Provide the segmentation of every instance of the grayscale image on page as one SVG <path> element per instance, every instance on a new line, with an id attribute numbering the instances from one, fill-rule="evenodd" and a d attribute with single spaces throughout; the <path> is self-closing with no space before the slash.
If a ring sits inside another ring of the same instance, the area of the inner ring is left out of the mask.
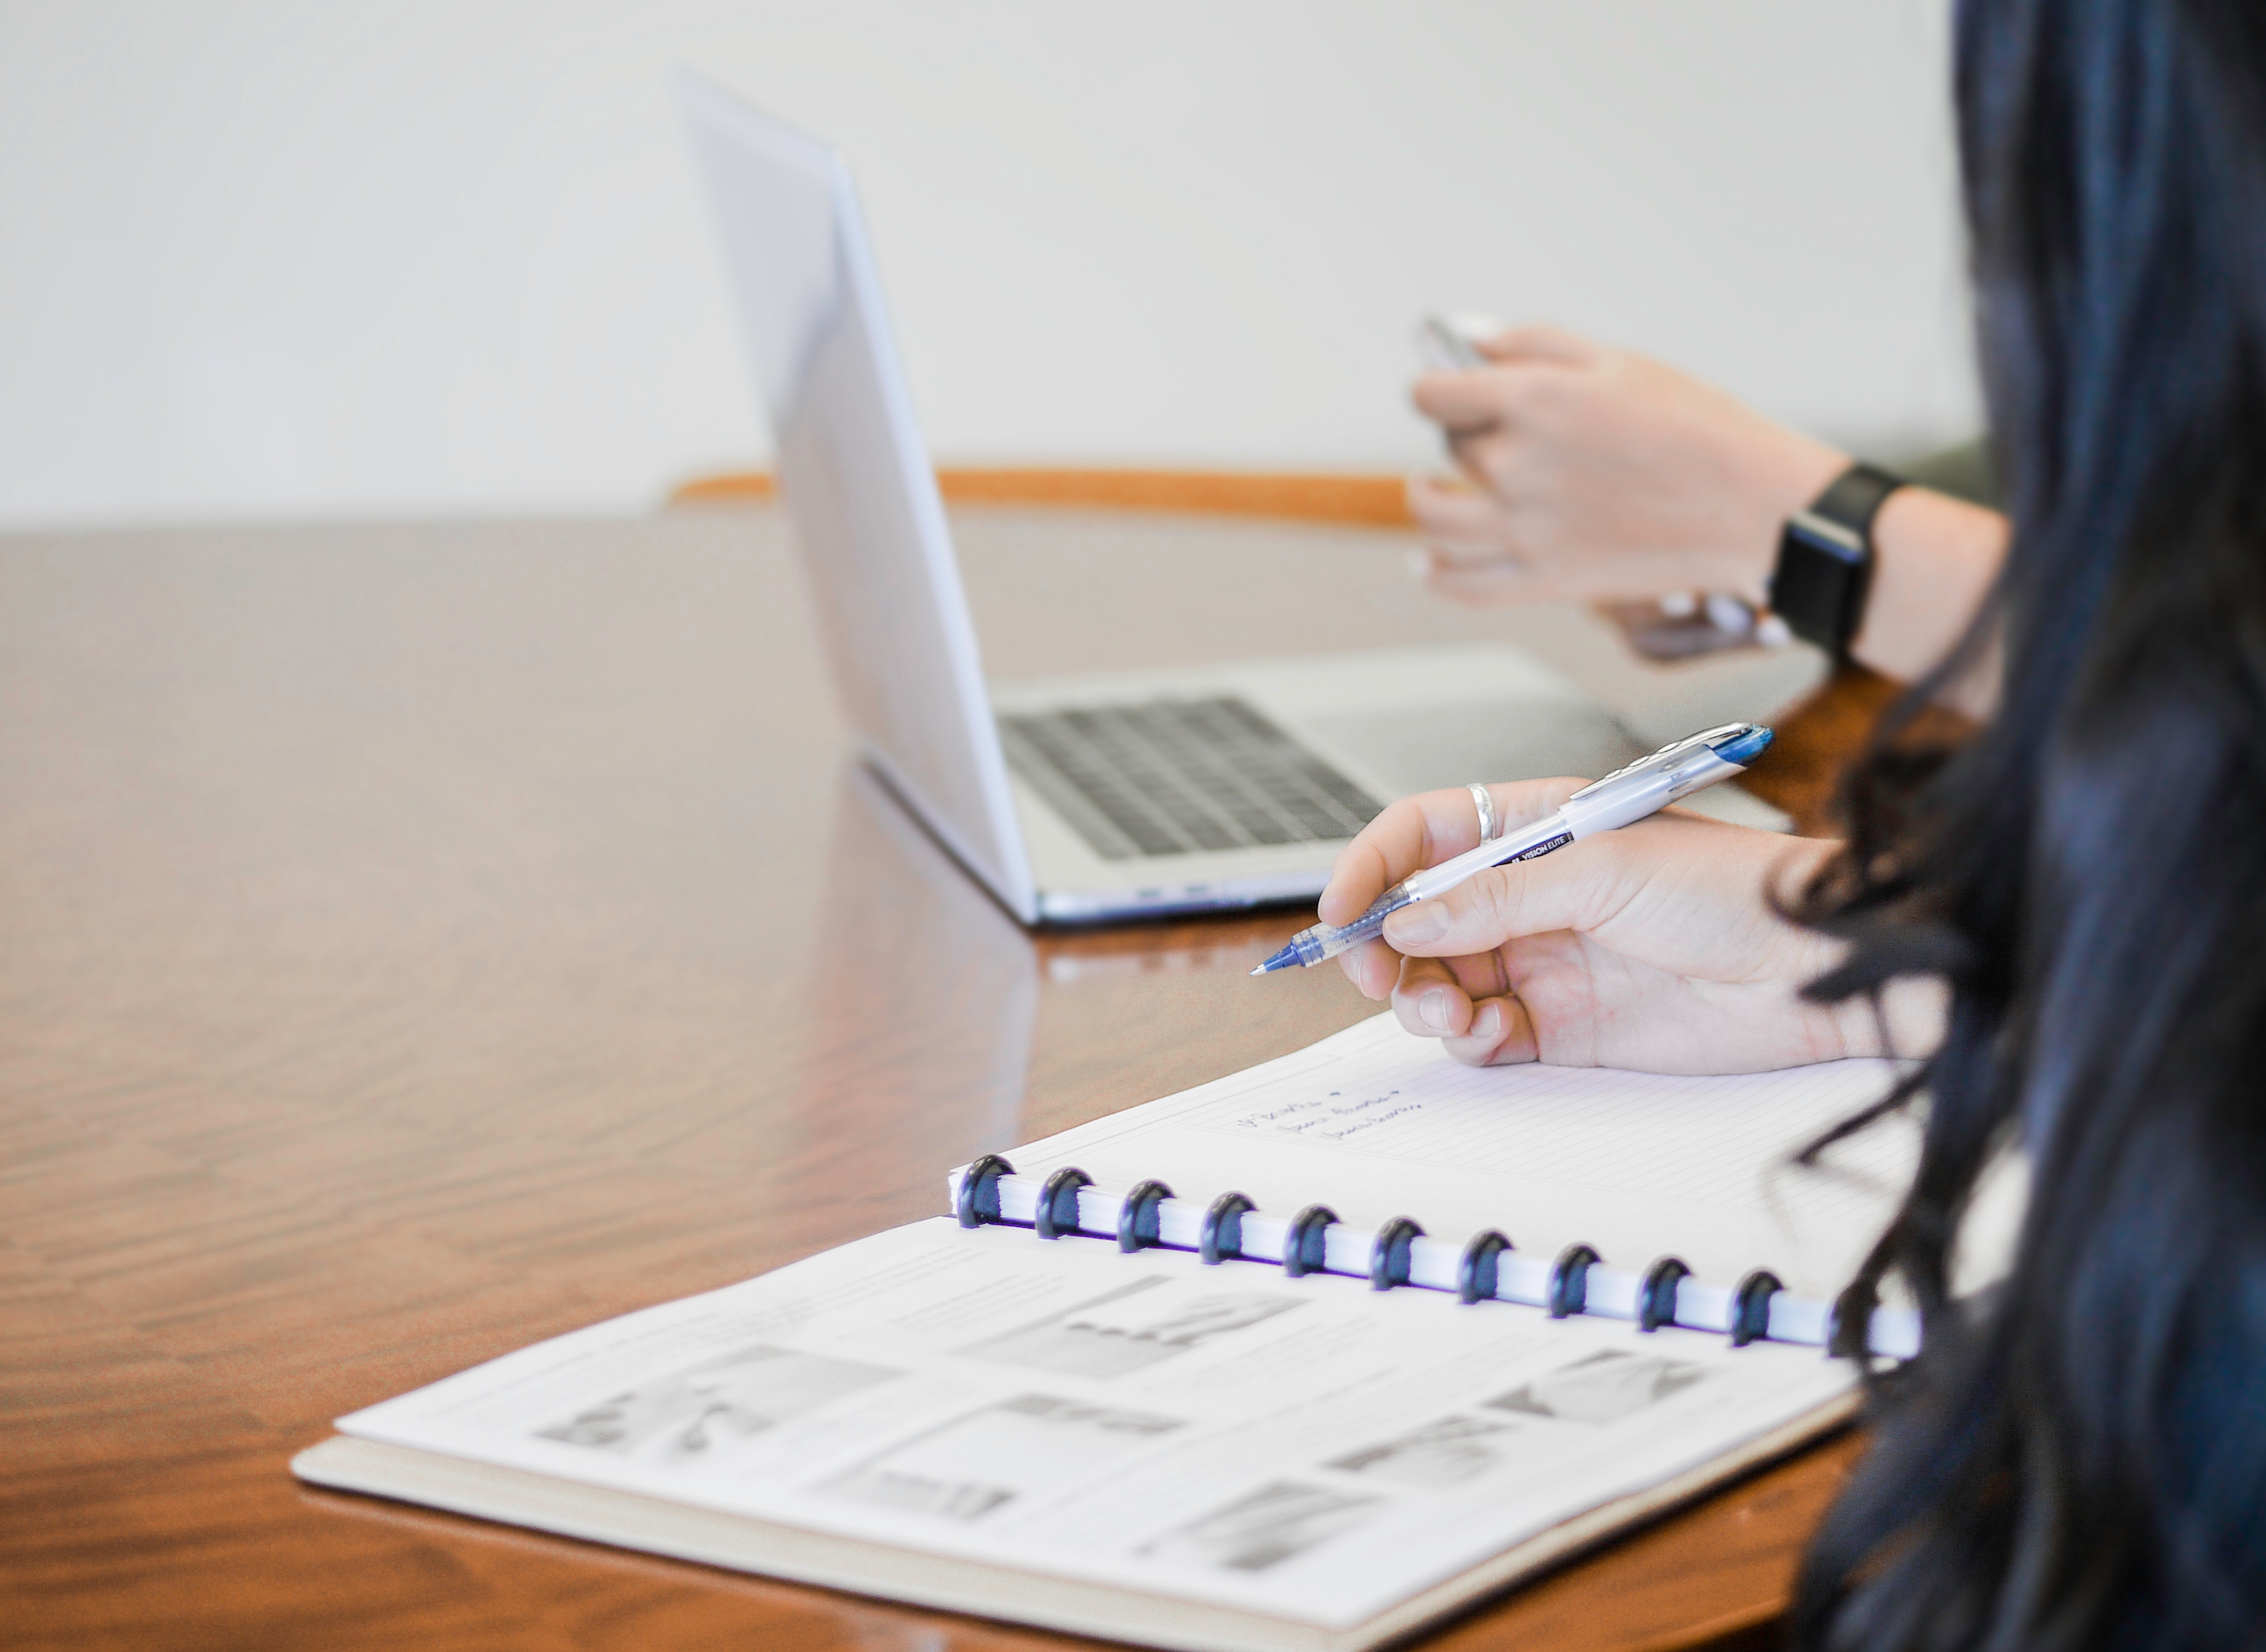
<path id="1" fill-rule="evenodd" d="M 1105 1378 L 1144 1370 L 1245 1330 L 1300 1306 L 1298 1299 L 1282 1291 L 1231 1288 L 1209 1278 L 1190 1281 L 1159 1276 L 1138 1279 L 1104 1296 L 957 1350 L 970 1357 L 1040 1371 Z"/>
<path id="2" fill-rule="evenodd" d="M 702 1456 L 868 1385 L 903 1374 L 882 1367 L 759 1344 L 724 1353 L 617 1393 L 536 1430 L 537 1436 L 627 1456 L 644 1451 L 679 1459 Z"/>
<path id="3" fill-rule="evenodd" d="M 822 1493 L 962 1522 L 978 1520 L 1020 1498 L 1047 1495 L 1066 1479 L 1098 1479 L 1133 1458 L 1166 1434 L 1186 1426 L 1185 1419 L 1100 1405 L 1056 1395 L 1023 1394 L 959 1416 L 892 1447 L 818 1487 Z"/>

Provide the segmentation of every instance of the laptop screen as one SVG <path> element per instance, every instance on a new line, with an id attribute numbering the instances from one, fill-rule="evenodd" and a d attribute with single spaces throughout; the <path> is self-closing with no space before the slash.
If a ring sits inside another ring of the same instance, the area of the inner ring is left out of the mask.
<path id="1" fill-rule="evenodd" d="M 1028 866 L 943 511 L 895 354 L 847 165 L 832 149 L 690 76 L 679 76 L 678 93 L 694 136 L 758 387 L 775 436 L 779 487 L 810 568 L 827 649 L 843 703 L 878 771 L 956 855 L 1026 922 L 1036 913 Z"/>

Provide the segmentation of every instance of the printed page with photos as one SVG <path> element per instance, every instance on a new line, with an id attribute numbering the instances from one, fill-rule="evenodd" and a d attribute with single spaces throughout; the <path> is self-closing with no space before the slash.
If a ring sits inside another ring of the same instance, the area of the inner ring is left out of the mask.
<path id="1" fill-rule="evenodd" d="M 1150 1177 L 1168 1181 L 1179 1198 L 1203 1202 L 1232 1189 L 1279 1216 L 1319 1202 L 1362 1229 L 1406 1215 L 1444 1240 L 1499 1228 L 1523 1251 L 1548 1256 L 1576 1240 L 1592 1245 L 1610 1266 L 1639 1269 L 1663 1254 L 1681 1257 L 1699 1277 L 1726 1286 L 1765 1266 L 1796 1294 L 1829 1299 L 1845 1285 L 1889 1219 L 1917 1160 L 1918 1129 L 1909 1118 L 1893 1116 L 1832 1147 L 1816 1167 L 1795 1165 L 1791 1156 L 1830 1128 L 1888 1093 L 1898 1073 L 1887 1061 L 1850 1060 L 1757 1074 L 1690 1077 L 1529 1064 L 1474 1069 L 1459 1064 L 1384 1013 L 1284 1057 L 1006 1151 L 1019 1174 L 1034 1177 L 1074 1164 L 1102 1188 L 1121 1192 Z"/>
<path id="2" fill-rule="evenodd" d="M 1669 1480 L 1847 1400 L 1852 1372 L 1813 1350 L 1577 1318 L 1493 1301 L 1475 1305 L 1245 1261 L 1205 1268 L 1183 1252 L 1119 1253 L 1112 1242 L 937 1220 L 883 1232 L 742 1284 L 641 1312 L 537 1345 L 340 1420 L 346 1435 L 883 1545 L 1236 1608 L 1322 1627 L 1355 1625 L 1589 1509 Z"/>

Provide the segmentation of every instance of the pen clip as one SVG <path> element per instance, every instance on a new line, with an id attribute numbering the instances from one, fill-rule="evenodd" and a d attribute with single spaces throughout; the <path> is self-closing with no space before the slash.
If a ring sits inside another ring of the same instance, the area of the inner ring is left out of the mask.
<path id="1" fill-rule="evenodd" d="M 1590 798 L 1606 787 L 1681 753 L 1698 740 L 1700 736 L 1692 736 L 1675 742 L 1605 775 L 1574 793 L 1568 801 Z"/>
<path id="2" fill-rule="evenodd" d="M 1743 737 L 1758 728 L 1755 724 L 1735 723 L 1720 726 L 1677 740 L 1608 774 L 1571 795 L 1568 801 L 1590 798 L 1603 788 L 1644 771 L 1673 767 L 1674 761 L 1699 747 L 1714 752 L 1715 742 Z"/>

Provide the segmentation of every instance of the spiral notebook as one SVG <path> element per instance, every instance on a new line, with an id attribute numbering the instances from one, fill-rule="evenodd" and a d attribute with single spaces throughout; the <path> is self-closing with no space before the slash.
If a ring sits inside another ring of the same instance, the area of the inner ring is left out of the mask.
<path id="1" fill-rule="evenodd" d="M 1886 1091 L 1892 1070 L 1862 1061 L 1724 1079 L 1550 1068 L 1464 1069 L 1380 1016 L 1290 1056 L 952 1171 L 947 1215 L 879 1233 L 742 1283 L 640 1312 L 526 1349 L 351 1415 L 293 1465 L 303 1480 L 784 1578 L 1134 1642 L 1212 1652 L 1348 1652 L 1391 1641 L 1833 1428 L 1853 1408 L 1853 1371 L 1824 1354 L 1834 1294 L 1878 1231 L 1911 1163 L 1911 1132 L 1891 1122 L 1799 1167 L 1790 1151 Z M 1884 1307 L 1868 1325 L 1874 1347 L 1894 1356 L 1917 1345 L 1911 1315 Z"/>

